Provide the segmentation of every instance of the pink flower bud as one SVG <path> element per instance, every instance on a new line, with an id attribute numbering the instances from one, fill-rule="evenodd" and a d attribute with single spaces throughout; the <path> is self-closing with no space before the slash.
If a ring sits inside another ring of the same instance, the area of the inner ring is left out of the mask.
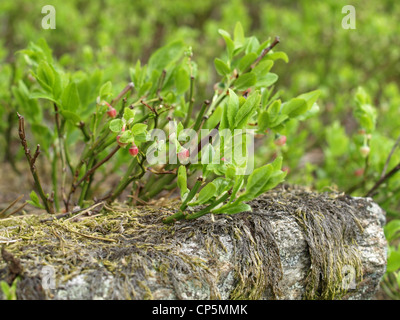
<path id="1" fill-rule="evenodd" d="M 189 155 L 189 150 L 184 148 L 182 148 L 182 149 L 178 154 L 178 159 L 182 162 L 188 159 L 190 154 Z"/>
<path id="2" fill-rule="evenodd" d="M 368 146 L 364 146 L 360 148 L 360 152 L 362 156 L 362 157 L 366 158 L 369 154 L 370 152 L 370 148 Z"/>
<path id="3" fill-rule="evenodd" d="M 115 108 L 111 107 L 107 112 L 108 116 L 112 118 L 115 118 L 117 114 L 117 112 Z"/>
<path id="4" fill-rule="evenodd" d="M 280 146 L 281 146 L 285 145 L 287 140 L 286 136 L 282 135 L 274 141 L 275 145 Z"/>
<path id="5" fill-rule="evenodd" d="M 223 157 L 222 156 L 221 161 L 225 162 L 227 160 L 225 159 L 227 158 Z"/>
<path id="6" fill-rule="evenodd" d="M 129 154 L 130 152 L 131 156 L 135 157 L 138 153 L 139 149 L 138 148 L 134 143 L 129 149 Z"/>
<path id="7" fill-rule="evenodd" d="M 364 169 L 362 168 L 360 168 L 354 171 L 354 175 L 358 177 L 363 175 L 364 173 Z"/>

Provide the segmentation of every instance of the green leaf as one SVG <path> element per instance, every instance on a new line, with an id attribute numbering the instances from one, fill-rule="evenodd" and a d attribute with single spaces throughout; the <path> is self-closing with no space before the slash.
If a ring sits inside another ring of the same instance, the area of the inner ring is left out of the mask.
<path id="1" fill-rule="evenodd" d="M 308 110 L 307 102 L 304 99 L 294 98 L 284 104 L 283 103 L 282 113 L 287 115 L 292 118 L 293 117 L 295 117 L 304 113 Z"/>
<path id="2" fill-rule="evenodd" d="M 259 48 L 260 44 L 257 38 L 253 36 L 247 39 L 247 44 L 245 52 L 247 54 L 251 52 L 257 52 L 258 48 Z"/>
<path id="3" fill-rule="evenodd" d="M 188 190 L 187 185 L 187 176 L 186 167 L 182 165 L 181 165 L 178 170 L 177 181 L 177 185 L 180 190 L 181 199 L 186 194 Z"/>
<path id="4" fill-rule="evenodd" d="M 146 94 L 152 87 L 153 83 L 151 82 L 148 82 L 144 83 L 142 87 L 141 86 L 138 92 L 138 96 L 142 96 Z"/>
<path id="5" fill-rule="evenodd" d="M 61 109 L 60 112 L 61 114 L 64 118 L 65 119 L 69 121 L 73 124 L 75 125 L 81 121 L 80 117 L 75 113 L 70 111 Z"/>
<path id="6" fill-rule="evenodd" d="M 243 201 L 247 201 L 252 199 L 261 191 L 268 180 L 274 169 L 272 165 L 270 164 L 259 168 L 255 169 L 249 177 L 247 182 L 245 195 L 244 193 L 242 200 Z"/>
<path id="7" fill-rule="evenodd" d="M 29 94 L 29 99 L 45 99 L 53 102 L 57 104 L 60 104 L 58 103 L 60 102 L 53 98 L 53 95 L 48 94 L 44 92 L 36 91 Z"/>
<path id="8" fill-rule="evenodd" d="M 230 60 L 233 58 L 233 54 L 235 47 L 235 45 L 231 38 L 230 34 L 224 30 L 223 29 L 219 29 L 218 31 L 219 33 L 224 39 L 226 43 L 229 60 Z"/>
<path id="9" fill-rule="evenodd" d="M 34 192 L 36 191 L 32 191 L 30 194 L 30 198 L 33 203 L 37 205 L 41 204 L 40 203 L 38 195 Z"/>
<path id="10" fill-rule="evenodd" d="M 112 132 L 117 133 L 121 132 L 123 125 L 123 121 L 120 119 L 114 119 L 110 122 L 109 127 L 109 128 Z"/>
<path id="11" fill-rule="evenodd" d="M 257 77 L 257 82 L 256 86 L 259 87 L 268 87 L 274 84 L 278 79 L 279 78 L 277 74 L 273 73 L 267 73 L 266 75 L 259 77 Z"/>
<path id="12" fill-rule="evenodd" d="M 135 138 L 134 138 L 131 130 L 125 130 L 120 136 L 119 142 L 122 143 L 130 143 L 135 141 Z"/>
<path id="13" fill-rule="evenodd" d="M 147 128 L 147 124 L 139 123 L 138 123 L 134 125 L 131 130 L 133 135 L 135 136 L 145 132 Z"/>
<path id="14" fill-rule="evenodd" d="M 395 239 L 400 237 L 400 219 L 395 219 L 386 224 L 386 225 L 384 228 L 385 238 L 386 236 L 387 241 L 390 242 Z"/>
<path id="15" fill-rule="evenodd" d="M 242 189 L 244 182 L 244 175 L 236 175 L 234 184 L 232 190 L 232 196 L 231 194 L 230 202 L 234 200 L 235 198 L 237 193 Z"/>
<path id="16" fill-rule="evenodd" d="M 220 75 L 225 76 L 230 74 L 230 69 L 228 65 L 220 59 L 218 58 L 217 57 L 214 61 L 215 66 L 216 70 Z"/>
<path id="17" fill-rule="evenodd" d="M 251 87 L 256 84 L 257 80 L 256 76 L 252 73 L 246 73 L 239 76 L 239 78 L 234 83 L 236 90 L 245 90 Z"/>
<path id="18" fill-rule="evenodd" d="M 132 121 L 133 118 L 134 120 L 135 115 L 135 111 L 132 109 L 128 107 L 125 107 L 124 110 L 123 118 L 128 122 L 128 121 Z"/>
<path id="19" fill-rule="evenodd" d="M 274 63 L 273 61 L 269 60 L 265 60 L 260 62 L 253 68 L 252 73 L 254 73 L 256 75 L 257 79 L 261 79 L 268 74 L 272 67 Z"/>
<path id="20" fill-rule="evenodd" d="M 277 185 L 283 181 L 287 173 L 280 170 L 282 163 L 282 157 L 277 157 L 272 163 L 256 169 L 252 172 L 248 179 L 246 187 L 246 191 L 237 199 L 235 203 L 238 203 L 242 201 L 248 201 L 253 199 L 265 192 L 273 188 Z"/>
<path id="21" fill-rule="evenodd" d="M 154 70 L 161 72 L 165 69 L 170 65 L 174 64 L 182 55 L 185 49 L 183 41 L 179 40 L 167 45 L 155 51 L 151 56 L 148 63 L 148 68 L 147 72 L 150 76 Z"/>
<path id="22" fill-rule="evenodd" d="M 235 124 L 235 118 L 237 114 L 239 107 L 239 99 L 235 92 L 233 90 L 229 89 L 229 100 L 227 106 L 227 116 L 230 128 L 233 129 L 233 128 Z"/>
<path id="23" fill-rule="evenodd" d="M 264 132 L 266 130 L 270 127 L 270 118 L 269 114 L 267 110 L 263 110 L 263 111 L 259 113 L 257 123 L 258 121 L 258 127 L 260 132 Z"/>
<path id="24" fill-rule="evenodd" d="M 387 272 L 394 272 L 400 269 L 400 252 L 398 251 L 392 251 L 389 256 L 387 262 Z"/>
<path id="25" fill-rule="evenodd" d="M 307 103 L 308 109 L 311 109 L 316 102 L 321 93 L 321 91 L 319 90 L 315 90 L 313 91 L 299 95 L 297 98 L 302 99 L 304 99 Z"/>
<path id="26" fill-rule="evenodd" d="M 79 94 L 75 82 L 70 82 L 64 90 L 62 94 L 61 101 L 62 99 L 62 108 L 69 111 L 74 112 L 79 108 L 80 104 Z"/>
<path id="27" fill-rule="evenodd" d="M 230 203 L 232 204 L 227 204 L 223 206 L 218 209 L 211 211 L 214 213 L 219 213 L 228 214 L 230 215 L 239 213 L 244 212 L 251 212 L 252 210 L 251 206 L 247 204 L 243 203 Z"/>
<path id="28" fill-rule="evenodd" d="M 214 180 L 213 179 L 213 184 L 217 187 L 216 194 L 221 194 L 229 189 L 231 184 L 232 184 L 231 181 L 229 181 L 221 177 L 219 177 Z"/>
<path id="29" fill-rule="evenodd" d="M 205 129 L 210 129 L 210 130 L 216 127 L 217 124 L 221 121 L 224 107 L 221 105 L 214 110 L 214 111 L 203 127 Z"/>
<path id="30" fill-rule="evenodd" d="M 107 82 L 101 86 L 99 93 L 100 99 L 100 101 L 107 99 L 108 97 L 112 95 L 112 83 L 109 81 Z"/>
<path id="31" fill-rule="evenodd" d="M 287 64 L 289 61 L 289 59 L 286 53 L 278 51 L 279 52 L 275 52 L 267 54 L 267 58 L 275 61 L 280 59 L 286 62 Z"/>
<path id="32" fill-rule="evenodd" d="M 276 115 L 280 113 L 281 107 L 281 101 L 282 100 L 278 99 L 274 101 L 273 102 L 268 108 L 268 113 L 270 113 L 272 115 Z"/>
<path id="33" fill-rule="evenodd" d="M 0 287 L 6 298 L 7 297 L 8 297 L 10 293 L 10 288 L 8 284 L 6 283 L 8 282 L 2 281 L 0 283 Z"/>
<path id="34" fill-rule="evenodd" d="M 242 58 L 241 59 L 238 65 L 238 68 L 240 72 L 242 72 L 244 71 L 251 66 L 251 65 L 257 58 L 257 54 L 253 52 L 249 53 Z"/>
<path id="35" fill-rule="evenodd" d="M 47 61 L 42 60 L 39 64 L 37 70 L 37 78 L 39 82 L 43 88 L 44 89 L 49 92 L 52 92 L 53 90 L 52 88 L 55 80 L 55 76 L 53 70 L 50 66 Z"/>
<path id="36" fill-rule="evenodd" d="M 217 196 L 216 193 L 217 188 L 213 182 L 209 183 L 203 188 L 201 190 L 196 201 L 189 204 L 191 206 L 203 204 L 210 200 L 212 197 Z"/>
<path id="37" fill-rule="evenodd" d="M 269 180 L 268 181 L 256 196 L 257 197 L 263 193 L 274 188 L 279 184 L 284 181 L 285 176 L 286 178 L 287 173 L 286 171 L 284 172 L 280 170 L 276 169 L 276 171 L 272 173 L 272 174 Z"/>
<path id="38" fill-rule="evenodd" d="M 246 99 L 245 103 L 241 106 L 236 115 L 235 120 L 235 128 L 241 129 L 244 125 L 246 125 L 249 118 L 254 112 L 257 108 L 260 102 L 261 97 L 260 96 L 258 91 L 256 91 Z"/>
<path id="39" fill-rule="evenodd" d="M 27 202 L 35 207 L 37 207 L 41 209 L 45 209 L 44 208 L 40 203 L 40 201 L 38 196 L 33 190 L 30 194 L 30 199 L 32 199 L 27 201 Z"/>
<path id="40" fill-rule="evenodd" d="M 181 67 L 182 68 L 179 68 L 176 74 L 175 80 L 175 84 L 177 91 L 177 95 L 181 94 L 185 92 L 189 89 L 190 83 L 190 76 L 187 70 L 186 69 Z"/>
<path id="41" fill-rule="evenodd" d="M 260 130 L 260 131 L 264 131 L 268 128 L 272 128 L 271 129 L 275 128 L 280 125 L 289 118 L 288 115 L 280 113 L 281 107 L 281 101 L 279 100 L 275 100 L 269 107 L 267 110 L 263 111 L 259 114 L 258 121 L 258 126 Z"/>
<path id="42" fill-rule="evenodd" d="M 235 48 L 241 47 L 244 44 L 245 40 L 244 31 L 241 23 L 239 22 L 237 22 L 235 26 L 234 33 L 234 40 Z"/>

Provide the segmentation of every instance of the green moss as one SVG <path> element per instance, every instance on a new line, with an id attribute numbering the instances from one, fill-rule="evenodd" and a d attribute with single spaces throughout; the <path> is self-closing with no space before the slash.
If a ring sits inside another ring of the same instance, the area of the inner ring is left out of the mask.
<path id="1" fill-rule="evenodd" d="M 357 278 L 361 278 L 361 262 L 354 242 L 362 231 L 354 211 L 354 200 L 335 194 L 316 194 L 302 189 L 286 187 L 274 190 L 251 202 L 255 212 L 238 214 L 233 216 L 215 216 L 214 221 L 208 216 L 192 221 L 183 221 L 174 225 L 163 225 L 162 219 L 176 212 L 177 203 L 172 202 L 163 207 L 131 207 L 116 203 L 110 207 L 103 208 L 100 215 L 41 222 L 46 216 L 17 217 L 0 221 L 0 235 L 17 241 L 8 245 L 7 250 L 23 261 L 25 271 L 17 291 L 19 298 L 30 297 L 44 297 L 44 292 L 34 289 L 40 281 L 38 270 L 45 265 L 53 265 L 58 279 L 65 281 L 79 274 L 85 273 L 97 281 L 99 276 L 109 271 L 116 276 L 112 287 L 122 293 L 125 299 L 145 298 L 152 299 L 153 295 L 147 282 L 157 270 L 162 276 L 157 279 L 169 287 L 181 281 L 174 270 L 187 275 L 191 282 L 198 287 L 208 286 L 211 298 L 219 299 L 220 295 L 208 276 L 220 267 L 216 249 L 229 252 L 219 237 L 229 235 L 232 240 L 235 284 L 230 299 L 261 299 L 268 287 L 277 298 L 280 294 L 280 281 L 283 275 L 278 247 L 269 220 L 265 216 L 292 215 L 302 229 L 309 248 L 311 267 L 306 280 L 305 299 L 337 299 L 345 294 L 342 284 L 343 267 L 349 265 L 355 267 Z M 211 258 L 206 261 L 180 251 L 180 245 L 194 238 Z M 0 280 L 6 274 L 7 268 L 4 262 L 0 260 Z"/>

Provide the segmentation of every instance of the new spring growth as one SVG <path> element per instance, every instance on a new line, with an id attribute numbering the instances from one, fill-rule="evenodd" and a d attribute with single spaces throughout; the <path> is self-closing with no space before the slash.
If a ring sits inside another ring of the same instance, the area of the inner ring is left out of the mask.
<path id="1" fill-rule="evenodd" d="M 106 103 L 108 105 L 108 109 L 107 113 L 109 117 L 114 118 L 116 117 L 117 113 L 116 109 L 111 106 L 110 104 Z"/>
<path id="2" fill-rule="evenodd" d="M 363 145 L 365 146 L 360 147 L 360 152 L 363 158 L 365 158 L 369 155 L 370 151 L 370 149 L 367 145 Z"/>
<path id="3" fill-rule="evenodd" d="M 189 158 L 190 154 L 188 149 L 184 148 L 183 147 L 179 153 L 178 151 L 178 158 L 180 162 L 184 162 Z"/>
<path id="4" fill-rule="evenodd" d="M 370 134 L 366 134 L 364 137 L 364 143 L 362 147 L 360 147 L 360 152 L 363 158 L 369 157 L 368 156 L 370 152 L 370 149 L 368 145 L 367 146 L 367 141 L 371 139 L 371 135 Z"/>
<path id="5" fill-rule="evenodd" d="M 286 136 L 282 135 L 278 137 L 274 142 L 276 146 L 281 146 L 285 145 L 287 140 Z"/>
<path id="6" fill-rule="evenodd" d="M 136 143 L 132 143 L 132 145 L 129 149 L 129 151 L 130 155 L 134 157 L 137 156 L 137 155 L 139 151 L 138 147 L 134 144 Z"/>
<path id="7" fill-rule="evenodd" d="M 118 144 L 121 148 L 125 148 L 128 144 L 129 143 L 124 143 L 120 142 L 121 135 L 118 135 L 116 138 Z M 124 124 L 121 130 L 121 132 L 124 132 L 126 128 L 126 125 Z"/>

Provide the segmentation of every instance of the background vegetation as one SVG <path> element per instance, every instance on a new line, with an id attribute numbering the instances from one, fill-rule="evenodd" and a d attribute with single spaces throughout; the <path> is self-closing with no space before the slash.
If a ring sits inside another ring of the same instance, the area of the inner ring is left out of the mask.
<path id="1" fill-rule="evenodd" d="M 28 103 L 31 114 L 24 115 L 32 124 L 35 142 L 46 145 L 46 125 L 34 110 L 41 110 L 35 101 L 22 101 L 24 86 L 29 85 L 29 74 L 15 66 L 24 63 L 23 56 L 14 53 L 44 38 L 61 66 L 79 78 L 81 70 L 98 79 L 99 85 L 111 80 L 113 95 L 118 94 L 131 79 L 132 71 L 138 59 L 146 64 L 152 52 L 169 42 L 181 39 L 192 47 L 193 57 L 197 64 L 196 75 L 196 94 L 203 100 L 212 96 L 215 84 L 219 78 L 214 68 L 214 58 L 225 54 L 225 43 L 218 32 L 221 27 L 232 34 L 237 21 L 241 22 L 246 35 L 254 35 L 262 40 L 279 35 L 281 40 L 278 48 L 289 56 L 276 61 L 273 71 L 280 76 L 274 87 L 286 99 L 317 88 L 322 92 L 314 116 L 305 121 L 291 120 L 282 133 L 287 137 L 287 145 L 278 149 L 274 143 L 276 137 L 271 135 L 262 141 L 258 151 L 259 161 L 264 163 L 279 155 L 283 155 L 283 165 L 289 169 L 286 179 L 289 183 L 306 185 L 321 191 L 334 189 L 356 196 L 365 196 L 380 179 L 400 164 L 400 148 L 394 148 L 400 136 L 400 26 L 398 22 L 400 8 L 395 0 L 373 1 L 353 1 L 357 14 L 357 27 L 354 31 L 341 28 L 342 8 L 348 1 L 327 0 L 273 1 L 250 0 L 218 1 L 205 0 L 200 2 L 175 0 L 117 1 L 106 0 L 93 2 L 77 0 L 65 1 L 6 1 L 0 2 L 0 156 L 20 171 L 19 160 L 24 157 L 17 133 L 17 119 L 13 111 Z M 370 194 L 387 212 L 389 222 L 385 229 L 389 245 L 388 271 L 382 286 L 387 298 L 400 298 L 400 249 L 399 245 L 400 215 L 400 174 L 396 172 Z M 57 10 L 56 30 L 41 29 L 41 7 L 52 4 Z M 121 154 L 113 170 L 118 173 L 119 164 L 125 162 Z M 367 146 L 371 152 L 365 157 L 359 150 Z"/>

